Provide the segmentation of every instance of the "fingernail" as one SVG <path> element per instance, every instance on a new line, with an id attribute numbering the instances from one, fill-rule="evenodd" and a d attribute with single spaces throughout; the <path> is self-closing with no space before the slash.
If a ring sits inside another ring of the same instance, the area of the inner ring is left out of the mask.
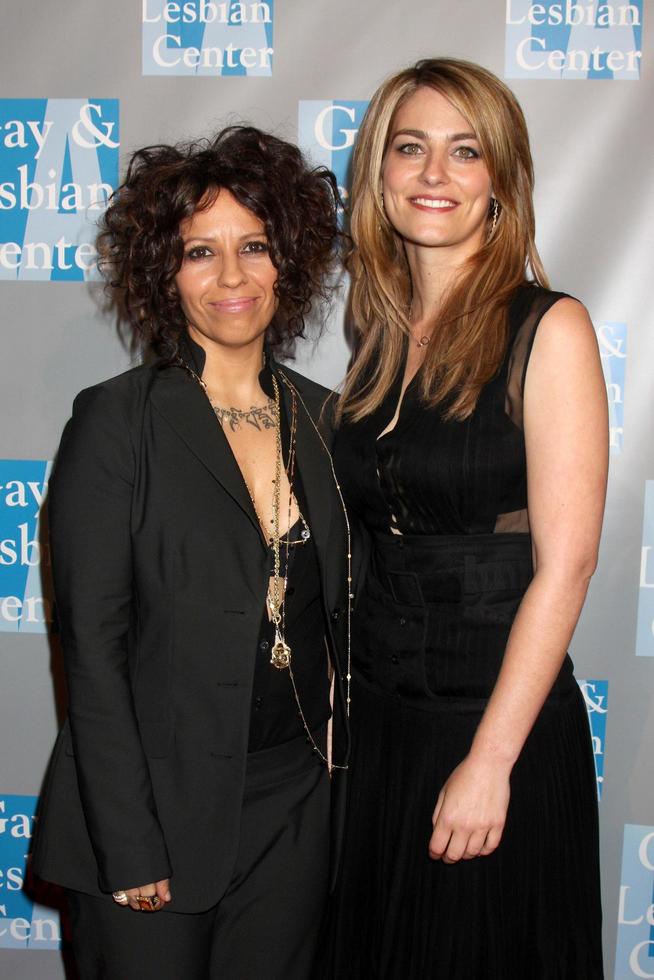
<path id="1" fill-rule="evenodd" d="M 170 891 L 167 891 L 165 894 L 164 899 L 166 902 L 170 902 L 172 897 Z"/>

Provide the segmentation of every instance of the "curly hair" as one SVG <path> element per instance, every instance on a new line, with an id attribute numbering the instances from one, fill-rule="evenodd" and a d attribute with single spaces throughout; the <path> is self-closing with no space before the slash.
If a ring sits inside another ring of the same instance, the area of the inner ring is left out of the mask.
<path id="1" fill-rule="evenodd" d="M 226 127 L 211 138 L 173 146 L 159 144 L 141 149 L 132 154 L 124 181 L 115 191 L 101 220 L 97 242 L 99 268 L 106 281 L 121 324 L 128 327 L 134 344 L 142 344 L 162 358 L 173 359 L 186 324 L 174 281 L 183 261 L 183 243 L 180 233 L 180 224 L 200 209 L 209 208 L 222 188 L 264 223 L 272 261 L 278 272 L 275 290 L 279 306 L 265 337 L 269 347 L 290 354 L 296 338 L 304 336 L 305 320 L 314 302 L 328 300 L 341 234 L 338 223 L 339 192 L 334 175 L 325 167 L 311 168 L 296 146 L 247 125 Z"/>

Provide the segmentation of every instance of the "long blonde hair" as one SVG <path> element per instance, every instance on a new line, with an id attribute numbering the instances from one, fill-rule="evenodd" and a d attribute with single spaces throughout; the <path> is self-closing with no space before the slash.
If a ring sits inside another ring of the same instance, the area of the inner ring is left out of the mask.
<path id="1" fill-rule="evenodd" d="M 535 245 L 535 223 L 532 198 L 534 175 L 525 118 L 515 96 L 494 74 L 475 64 L 453 58 L 426 59 L 390 77 L 374 94 L 358 135 L 353 162 L 351 233 L 354 245 L 348 262 L 353 281 L 350 302 L 355 334 L 355 357 L 344 384 L 336 415 L 359 420 L 378 408 L 397 374 L 410 330 L 411 280 L 403 242 L 386 218 L 381 193 L 381 173 L 395 115 L 407 99 L 420 87 L 430 87 L 443 94 L 474 128 L 498 204 L 498 219 L 492 236 L 489 212 L 489 233 L 483 246 L 470 258 L 445 298 L 438 315 L 438 330 L 434 330 L 421 370 L 421 397 L 428 405 L 442 405 L 444 417 L 462 419 L 472 414 L 482 388 L 497 373 L 507 349 L 507 304 L 516 287 L 526 281 L 528 272 L 539 285 L 549 285 Z"/>

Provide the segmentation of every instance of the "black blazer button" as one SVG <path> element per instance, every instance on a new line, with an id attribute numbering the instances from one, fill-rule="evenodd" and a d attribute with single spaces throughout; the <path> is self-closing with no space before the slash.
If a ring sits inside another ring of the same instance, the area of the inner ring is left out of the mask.
<path id="1" fill-rule="evenodd" d="M 331 619 L 333 622 L 337 622 L 339 620 L 341 612 L 339 608 L 336 608 L 332 610 L 331 615 Z"/>
<path id="2" fill-rule="evenodd" d="M 266 652 L 269 648 L 269 641 L 265 639 L 264 639 L 260 641 L 259 647 L 261 651 Z"/>

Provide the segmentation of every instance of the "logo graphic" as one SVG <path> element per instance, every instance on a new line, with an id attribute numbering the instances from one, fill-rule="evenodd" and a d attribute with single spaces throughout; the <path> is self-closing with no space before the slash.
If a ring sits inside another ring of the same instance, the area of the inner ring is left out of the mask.
<path id="1" fill-rule="evenodd" d="M 506 32 L 505 77 L 541 79 L 594 79 L 639 80 L 642 50 L 643 0 L 628 2 L 592 0 L 543 0 L 537 3 L 530 0 L 506 0 Z"/>
<path id="2" fill-rule="evenodd" d="M 636 655 L 654 657 L 654 481 L 646 481 L 640 571 Z"/>
<path id="3" fill-rule="evenodd" d="M 46 492 L 51 463 L 46 461 L 0 460 L 0 632 L 45 633 L 52 618 L 51 603 L 42 595 L 41 565 L 49 565 L 49 555 L 46 548 L 39 540 L 39 522 L 40 508 Z"/>
<path id="4" fill-rule="evenodd" d="M 349 197 L 351 158 L 358 130 L 362 122 L 368 105 L 368 101 L 328 101 L 304 100 L 299 102 L 298 143 L 316 165 L 323 165 L 334 172 L 343 201 L 347 205 Z"/>
<path id="5" fill-rule="evenodd" d="M 615 975 L 615 980 L 629 980 L 633 978 L 654 978 L 654 827 L 628 824 L 624 828 L 621 883 L 619 904 Z"/>
<path id="6" fill-rule="evenodd" d="M 118 181 L 119 123 L 119 102 L 113 99 L 0 99 L 0 280 L 86 280 L 96 278 L 94 241 L 97 230 L 95 225 Z"/>
<path id="7" fill-rule="evenodd" d="M 596 329 L 606 385 L 609 408 L 610 442 L 611 453 L 620 453 L 622 449 L 624 426 L 624 409 L 625 371 L 627 355 L 627 324 L 620 322 L 604 322 Z"/>
<path id="8" fill-rule="evenodd" d="M 209 0 L 187 0 L 176 2 L 164 0 L 142 0 L 142 74 L 147 75 L 190 75 L 271 76 L 273 57 L 273 22 L 274 0 L 263 2 L 213 2 Z"/>
<path id="9" fill-rule="evenodd" d="M 53 950 L 59 948 L 61 936 L 58 912 L 33 902 L 23 891 L 27 855 L 33 830 L 37 796 L 2 795 L 0 799 L 0 948 Z"/>
<path id="10" fill-rule="evenodd" d="M 604 753 L 608 704 L 608 680 L 578 680 L 586 705 L 591 732 L 596 774 L 598 800 L 601 799 L 602 788 L 604 780 Z"/>

